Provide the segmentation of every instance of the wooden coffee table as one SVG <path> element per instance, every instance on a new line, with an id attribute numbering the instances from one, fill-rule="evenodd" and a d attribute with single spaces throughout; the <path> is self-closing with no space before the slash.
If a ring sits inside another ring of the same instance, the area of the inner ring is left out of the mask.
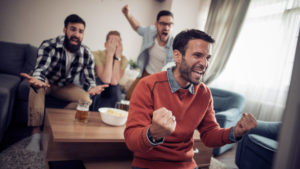
<path id="1" fill-rule="evenodd" d="M 132 152 L 129 151 L 125 145 L 123 131 L 124 133 L 125 125 L 119 127 L 107 125 L 102 122 L 99 112 L 90 112 L 89 120 L 87 124 L 75 121 L 75 110 L 61 109 L 56 109 L 48 108 L 46 111 L 46 117 L 44 133 L 46 134 L 46 138 L 43 141 L 43 147 L 46 157 L 46 161 L 75 160 L 82 160 L 87 169 L 102 168 L 110 169 L 109 168 L 131 169 Z M 204 146 L 200 140 L 199 133 L 195 132 L 194 136 L 195 142 L 195 149 L 197 148 L 198 152 L 194 157 L 197 163 L 201 167 L 208 167 L 210 163 L 210 159 L 212 154 L 212 149 Z"/>

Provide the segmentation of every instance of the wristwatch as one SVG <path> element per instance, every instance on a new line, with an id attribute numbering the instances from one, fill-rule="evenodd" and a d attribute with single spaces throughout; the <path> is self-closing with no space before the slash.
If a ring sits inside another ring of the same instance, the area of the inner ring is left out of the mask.
<path id="1" fill-rule="evenodd" d="M 164 137 L 159 139 L 155 139 L 151 134 L 149 130 L 151 128 L 148 128 L 147 133 L 147 137 L 151 144 L 155 146 L 163 143 L 164 141 Z"/>
<path id="2" fill-rule="evenodd" d="M 119 58 L 115 56 L 114 55 L 114 60 L 121 61 L 121 58 Z"/>

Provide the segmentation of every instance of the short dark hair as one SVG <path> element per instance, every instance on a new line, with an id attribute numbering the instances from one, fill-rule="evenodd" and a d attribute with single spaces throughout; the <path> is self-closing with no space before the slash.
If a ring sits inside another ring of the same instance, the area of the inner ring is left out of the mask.
<path id="1" fill-rule="evenodd" d="M 177 49 L 178 50 L 180 51 L 182 55 L 185 55 L 186 47 L 189 41 L 193 39 L 201 39 L 210 43 L 214 43 L 215 41 L 211 36 L 204 32 L 196 29 L 187 29 L 189 30 L 185 30 L 176 35 L 176 36 L 173 42 L 173 50 Z"/>
<path id="2" fill-rule="evenodd" d="M 66 29 L 69 23 L 81 23 L 85 26 L 84 27 L 86 26 L 85 22 L 81 17 L 76 14 L 72 14 L 68 16 L 67 16 L 64 22 L 64 25 Z"/>
<path id="3" fill-rule="evenodd" d="M 110 30 L 106 36 L 106 42 L 108 40 L 110 35 L 116 35 L 120 37 L 121 37 L 119 32 L 115 30 L 112 30 L 111 32 Z"/>
<path id="4" fill-rule="evenodd" d="M 164 10 L 160 11 L 157 15 L 156 20 L 158 22 L 160 18 L 160 17 L 165 16 L 171 16 L 173 19 L 173 15 L 170 11 Z"/>

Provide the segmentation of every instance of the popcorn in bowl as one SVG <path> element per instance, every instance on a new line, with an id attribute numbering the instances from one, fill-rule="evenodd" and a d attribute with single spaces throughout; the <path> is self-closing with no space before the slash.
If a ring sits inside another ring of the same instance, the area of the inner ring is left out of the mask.
<path id="1" fill-rule="evenodd" d="M 100 113 L 102 121 L 107 124 L 115 126 L 121 126 L 125 124 L 127 120 L 128 112 L 123 110 L 112 108 L 99 108 L 98 110 Z"/>
<path id="2" fill-rule="evenodd" d="M 107 109 L 106 113 L 110 114 L 111 115 L 121 117 L 126 115 L 122 112 L 117 111 L 112 109 Z"/>

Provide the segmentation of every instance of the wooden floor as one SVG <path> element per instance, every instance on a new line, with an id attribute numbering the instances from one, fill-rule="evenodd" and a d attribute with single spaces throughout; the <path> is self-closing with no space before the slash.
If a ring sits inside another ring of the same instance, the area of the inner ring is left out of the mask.
<path id="1" fill-rule="evenodd" d="M 236 147 L 238 145 L 235 145 L 234 148 L 226 152 L 219 156 L 215 157 L 213 158 L 215 158 L 223 163 L 227 166 L 227 169 L 238 169 L 238 168 L 235 163 L 235 159 Z"/>

